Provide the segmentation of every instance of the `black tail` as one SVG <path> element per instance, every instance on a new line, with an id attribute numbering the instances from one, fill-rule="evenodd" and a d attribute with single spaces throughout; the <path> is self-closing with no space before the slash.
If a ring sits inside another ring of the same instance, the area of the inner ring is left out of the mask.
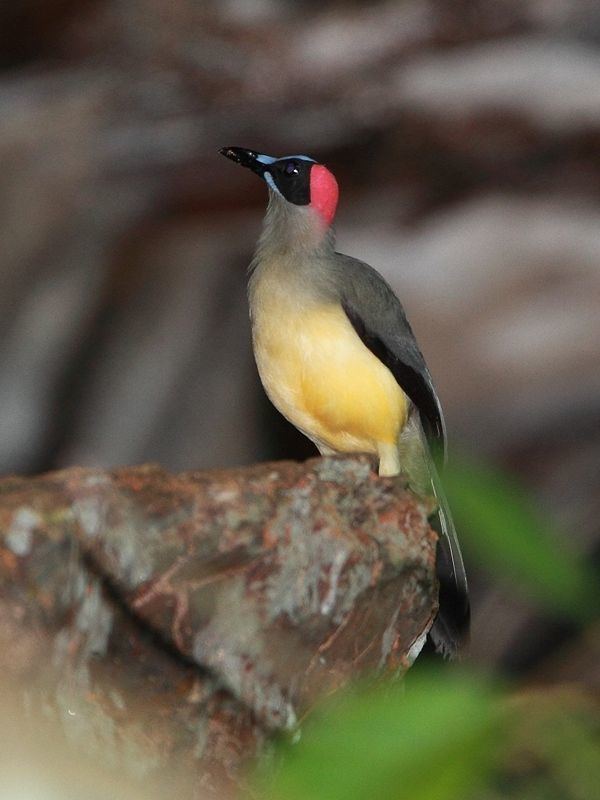
<path id="1" fill-rule="evenodd" d="M 428 494 L 433 493 L 437 501 L 437 511 L 433 526 L 439 535 L 437 551 L 437 576 L 439 584 L 439 610 L 429 634 L 437 652 L 447 658 L 456 658 L 469 641 L 470 608 L 466 573 L 453 520 L 432 452 L 429 447 L 419 415 L 415 413 L 411 417 L 400 440 L 402 462 L 407 465 L 411 484 L 416 491 Z"/>
<path id="2" fill-rule="evenodd" d="M 430 637 L 436 649 L 444 658 L 451 659 L 457 658 L 469 643 L 470 623 L 470 605 L 467 589 L 457 577 L 452 560 L 448 539 L 442 534 L 438 542 L 436 567 L 439 586 L 439 611 L 430 630 Z"/>
<path id="3" fill-rule="evenodd" d="M 466 573 L 454 524 L 435 464 L 431 458 L 429 465 L 432 485 L 438 504 L 437 518 L 434 525 L 439 535 L 437 554 L 436 568 L 439 585 L 439 610 L 430 632 L 431 639 L 438 653 L 449 659 L 456 658 L 463 649 L 468 645 L 470 628 L 470 605 Z"/>

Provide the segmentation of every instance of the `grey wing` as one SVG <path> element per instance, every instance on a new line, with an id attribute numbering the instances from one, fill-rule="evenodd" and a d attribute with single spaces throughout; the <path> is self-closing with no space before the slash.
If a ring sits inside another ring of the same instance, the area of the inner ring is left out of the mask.
<path id="1" fill-rule="evenodd" d="M 419 412 L 428 443 L 435 458 L 444 464 L 446 456 L 446 429 L 442 409 L 427 366 L 401 304 L 391 288 L 376 271 L 367 265 L 350 257 L 338 254 L 338 267 L 344 274 L 339 276 L 342 289 L 342 305 L 355 330 L 368 348 L 387 366 Z"/>
<path id="2" fill-rule="evenodd" d="M 431 637 L 438 651 L 449 657 L 454 656 L 468 637 L 470 614 L 466 573 L 455 528 L 436 465 L 436 455 L 441 456 L 439 462 L 444 464 L 446 452 L 446 431 L 442 410 L 428 369 L 401 304 L 390 287 L 379 274 L 369 266 L 349 257 L 338 254 L 340 300 L 347 316 L 363 342 L 390 370 L 411 401 L 412 407 L 408 423 L 401 437 L 400 449 L 405 448 L 412 454 L 410 460 L 416 475 L 424 473 L 438 503 L 437 525 L 440 536 L 437 557 L 437 569 L 439 584 L 439 612 L 431 631 Z"/>

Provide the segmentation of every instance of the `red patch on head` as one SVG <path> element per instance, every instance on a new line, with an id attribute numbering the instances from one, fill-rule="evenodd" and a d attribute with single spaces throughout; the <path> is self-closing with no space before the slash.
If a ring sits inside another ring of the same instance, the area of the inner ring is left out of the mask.
<path id="1" fill-rule="evenodd" d="M 336 211 L 339 194 L 338 184 L 332 173 L 324 166 L 320 164 L 316 164 L 312 166 L 310 173 L 310 206 L 316 209 L 327 226 L 331 225 Z"/>

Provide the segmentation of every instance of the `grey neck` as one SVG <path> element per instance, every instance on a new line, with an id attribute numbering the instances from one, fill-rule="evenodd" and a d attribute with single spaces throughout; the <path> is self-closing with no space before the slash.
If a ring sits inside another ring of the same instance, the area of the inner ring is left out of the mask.
<path id="1" fill-rule="evenodd" d="M 269 201 L 253 263 L 259 263 L 263 260 L 283 255 L 287 257 L 294 256 L 324 256 L 334 252 L 335 238 L 333 230 L 325 225 L 314 209 L 309 206 L 297 206 L 290 203 L 273 191 L 269 189 Z"/>

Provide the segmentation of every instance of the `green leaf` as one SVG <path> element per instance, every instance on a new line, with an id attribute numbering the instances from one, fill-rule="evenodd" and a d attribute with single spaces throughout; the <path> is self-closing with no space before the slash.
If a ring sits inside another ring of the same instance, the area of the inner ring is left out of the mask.
<path id="1" fill-rule="evenodd" d="M 506 578 L 526 596 L 530 596 L 547 607 L 578 619 L 591 617 L 598 611 L 598 597 L 597 582 L 592 572 L 579 562 L 563 537 L 557 534 L 551 522 L 542 517 L 522 490 L 512 481 L 501 473 L 465 462 L 453 462 L 444 472 L 443 480 L 460 538 L 465 547 L 465 551 L 491 571 Z"/>
<path id="2" fill-rule="evenodd" d="M 273 764 L 263 767 L 256 780 L 257 796 L 264 800 L 452 800 L 462 797 L 482 780 L 489 766 L 496 742 L 497 716 L 494 703 L 495 693 L 479 678 L 446 672 L 445 676 L 426 674 L 410 678 L 406 691 L 399 685 L 345 693 L 307 721 L 298 743 L 281 745 L 279 766 L 273 770 Z"/>

